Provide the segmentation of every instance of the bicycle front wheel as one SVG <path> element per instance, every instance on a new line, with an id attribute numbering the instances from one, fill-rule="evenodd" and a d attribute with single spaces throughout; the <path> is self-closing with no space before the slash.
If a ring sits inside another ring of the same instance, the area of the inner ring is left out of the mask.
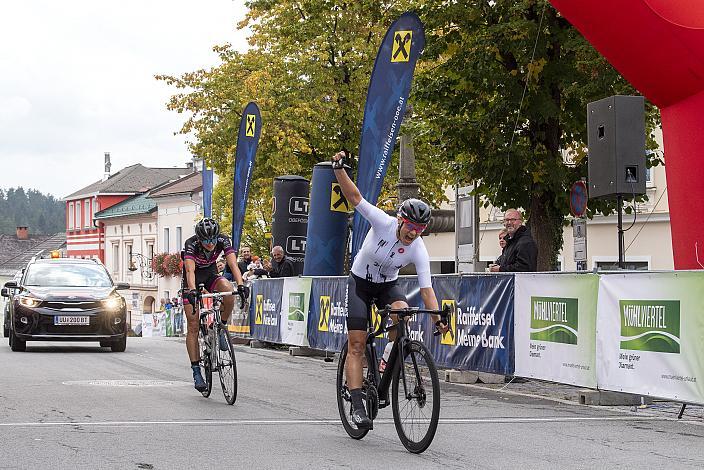
<path id="1" fill-rule="evenodd" d="M 234 350 L 229 333 L 226 327 L 219 326 L 218 329 L 223 332 L 226 340 L 226 345 L 220 345 L 221 337 L 218 333 L 217 337 L 218 347 L 216 347 L 218 364 L 217 365 L 222 389 L 226 402 L 230 405 L 234 404 L 237 397 L 238 383 L 237 370 Z"/>
<path id="2" fill-rule="evenodd" d="M 339 414 L 344 428 L 348 435 L 354 439 L 362 439 L 370 431 L 367 429 L 360 429 L 352 420 L 352 405 L 351 398 L 346 378 L 346 367 L 348 352 L 348 346 L 346 342 L 339 355 L 339 360 L 338 364 L 336 385 L 337 393 L 337 401 Z M 367 377 L 367 365 L 371 362 L 367 351 L 365 364 L 363 364 L 363 377 Z"/>
<path id="3" fill-rule="evenodd" d="M 415 341 L 410 341 L 407 345 L 403 354 L 403 360 L 396 361 L 392 382 L 393 414 L 395 426 L 400 439 L 406 449 L 413 453 L 421 453 L 429 447 L 435 435 L 439 419 L 440 405 L 440 386 L 436 367 L 430 352 L 422 343 Z"/>

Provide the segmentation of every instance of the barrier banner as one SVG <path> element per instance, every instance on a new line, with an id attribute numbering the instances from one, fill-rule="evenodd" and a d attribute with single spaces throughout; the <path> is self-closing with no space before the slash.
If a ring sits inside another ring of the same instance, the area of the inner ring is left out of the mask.
<path id="1" fill-rule="evenodd" d="M 514 332 L 515 354 L 515 375 L 593 388 L 597 388 L 596 363 L 596 339 L 597 299 L 599 287 L 599 277 L 594 274 L 579 274 L 517 273 L 515 277 Z"/>
<path id="2" fill-rule="evenodd" d="M 252 174 L 260 135 L 262 122 L 260 111 L 256 103 L 250 101 L 244 109 L 241 118 L 236 148 L 235 163 L 233 182 L 232 225 L 232 246 L 238 253 L 240 244 Z"/>
<path id="3" fill-rule="evenodd" d="M 285 344 L 301 346 L 309 346 L 307 336 L 307 326 L 309 310 L 309 304 L 311 289 L 311 278 L 288 277 L 284 278 L 282 303 L 280 321 L 280 326 L 281 342 Z"/>
<path id="4" fill-rule="evenodd" d="M 264 341 L 279 343 L 281 342 L 281 331 L 279 326 L 284 284 L 284 278 L 278 279 L 259 279 L 254 282 L 252 288 L 252 297 L 254 300 L 250 309 L 250 326 L 251 336 L 256 339 Z"/>
<path id="5" fill-rule="evenodd" d="M 513 320 L 514 280 L 512 275 L 474 275 L 458 277 L 433 277 L 433 286 L 441 308 L 448 304 L 453 307 L 449 331 L 440 337 L 429 336 L 426 340 L 426 344 L 433 354 L 438 366 L 466 370 L 480 371 L 499 374 L 513 374 L 514 369 Z"/>
<path id="6" fill-rule="evenodd" d="M 240 308 L 240 302 L 239 298 L 236 298 L 232 314 L 229 322 L 228 329 L 232 336 L 240 338 L 246 338 L 250 337 L 250 307 L 252 303 L 253 296 L 250 296 L 250 298 L 243 308 Z"/>
<path id="7" fill-rule="evenodd" d="M 357 185 L 363 197 L 373 205 L 377 202 L 403 119 L 416 63 L 425 45 L 425 36 L 423 24 L 415 13 L 408 12 L 402 14 L 388 29 L 379 49 L 371 76 L 367 94 L 359 150 L 359 162 L 357 178 Z M 369 223 L 356 212 L 353 223 L 352 256 L 357 254 L 369 229 Z"/>
<path id="8" fill-rule="evenodd" d="M 347 339 L 347 277 L 321 277 L 312 279 L 310 304 L 308 322 L 308 341 L 311 348 L 333 352 L 340 352 Z"/>
<path id="9" fill-rule="evenodd" d="M 685 402 L 704 403 L 704 304 L 701 300 L 701 292 L 704 285 L 704 272 L 681 272 L 667 273 L 641 273 L 603 274 L 600 278 L 597 326 L 597 368 L 599 388 L 664 398 Z"/>

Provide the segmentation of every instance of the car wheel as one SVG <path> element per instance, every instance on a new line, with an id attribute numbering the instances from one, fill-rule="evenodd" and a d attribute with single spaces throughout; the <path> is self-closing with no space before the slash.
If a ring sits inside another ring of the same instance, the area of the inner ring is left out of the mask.
<path id="1" fill-rule="evenodd" d="M 9 338 L 10 346 L 12 351 L 21 352 L 26 350 L 26 342 L 16 337 L 13 331 L 11 329 Z"/>
<path id="2" fill-rule="evenodd" d="M 4 337 L 9 338 L 9 331 L 6 325 L 3 326 L 3 331 Z"/>
<path id="3" fill-rule="evenodd" d="M 124 352 L 126 349 L 126 336 L 124 336 L 119 340 L 117 341 L 110 344 L 110 345 L 112 352 Z"/>

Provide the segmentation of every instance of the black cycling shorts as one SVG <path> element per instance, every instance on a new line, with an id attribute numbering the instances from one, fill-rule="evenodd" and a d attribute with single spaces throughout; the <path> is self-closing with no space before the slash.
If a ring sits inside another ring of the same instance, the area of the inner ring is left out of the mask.
<path id="1" fill-rule="evenodd" d="M 382 309 L 396 301 L 402 301 L 407 302 L 406 296 L 397 284 L 396 280 L 382 283 L 375 283 L 366 280 L 351 273 L 348 279 L 348 309 L 347 324 L 348 330 L 361 330 L 366 331 L 371 311 L 372 304 L 375 303 L 378 309 Z"/>
<path id="2" fill-rule="evenodd" d="M 195 269 L 195 279 L 196 289 L 200 284 L 204 284 L 205 288 L 208 292 L 213 292 L 214 287 L 219 279 L 225 279 L 223 276 L 219 275 L 213 266 L 211 269 L 210 267 L 203 269 Z M 184 305 L 189 305 L 190 303 L 186 296 L 188 292 L 187 281 L 184 271 L 182 286 L 182 297 Z"/>

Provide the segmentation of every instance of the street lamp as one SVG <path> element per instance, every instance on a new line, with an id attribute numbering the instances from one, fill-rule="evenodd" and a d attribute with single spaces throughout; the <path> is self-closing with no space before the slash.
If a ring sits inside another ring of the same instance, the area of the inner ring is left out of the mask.
<path id="1" fill-rule="evenodd" d="M 136 271 L 140 268 L 141 276 L 145 280 L 152 280 L 155 274 L 152 269 L 152 259 L 138 253 L 133 253 L 130 246 L 129 259 L 129 263 L 128 270 L 132 272 Z"/>

